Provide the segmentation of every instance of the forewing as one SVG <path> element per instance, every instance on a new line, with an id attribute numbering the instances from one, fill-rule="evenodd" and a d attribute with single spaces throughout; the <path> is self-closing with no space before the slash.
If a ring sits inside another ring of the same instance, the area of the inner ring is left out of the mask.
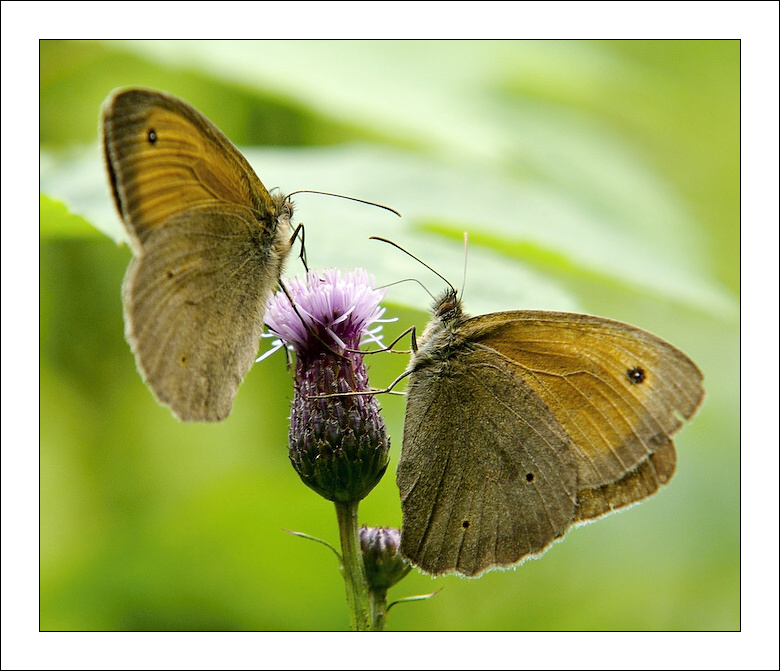
<path id="1" fill-rule="evenodd" d="M 636 327 L 602 318 L 566 313 L 520 311 L 485 315 L 467 321 L 463 329 L 474 342 L 497 352 L 513 363 L 522 379 L 536 392 L 562 426 L 570 439 L 577 461 L 579 490 L 594 489 L 617 481 L 646 461 L 651 454 L 671 444 L 671 437 L 696 410 L 703 399 L 702 374 L 688 357 L 666 341 Z"/>
<path id="2" fill-rule="evenodd" d="M 278 209 L 247 161 L 222 132 L 200 113 L 186 103 L 160 92 L 142 89 L 127 89 L 114 94 L 105 104 L 103 129 L 104 148 L 115 200 L 124 222 L 136 247 L 144 243 L 149 234 L 173 215 L 191 206 L 224 203 L 243 205 L 255 211 L 256 219 L 275 222 Z"/>

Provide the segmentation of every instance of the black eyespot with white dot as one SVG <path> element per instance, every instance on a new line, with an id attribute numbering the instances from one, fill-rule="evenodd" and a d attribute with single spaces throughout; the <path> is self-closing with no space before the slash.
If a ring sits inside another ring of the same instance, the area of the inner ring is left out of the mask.
<path id="1" fill-rule="evenodd" d="M 156 133 L 154 129 L 150 129 L 147 134 L 147 139 L 150 145 L 151 144 L 155 144 L 158 138 Z"/>
<path id="2" fill-rule="evenodd" d="M 646 374 L 643 368 L 639 367 L 633 367 L 627 371 L 627 376 L 630 382 L 634 384 L 640 384 L 646 380 Z"/>

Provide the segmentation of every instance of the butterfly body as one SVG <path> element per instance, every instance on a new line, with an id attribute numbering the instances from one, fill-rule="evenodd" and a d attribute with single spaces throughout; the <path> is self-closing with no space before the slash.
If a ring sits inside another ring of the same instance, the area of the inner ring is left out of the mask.
<path id="1" fill-rule="evenodd" d="M 509 311 L 467 318 L 454 291 L 449 291 L 435 303 L 434 313 L 411 359 L 403 446 L 397 476 L 404 511 L 400 551 L 421 569 L 434 575 L 453 572 L 472 577 L 492 568 L 511 566 L 543 551 L 572 526 L 647 497 L 674 474 L 675 454 L 670 437 L 702 402 L 701 374 L 692 362 L 674 347 L 641 329 L 607 319 L 576 314 L 535 311 Z"/>
<path id="2" fill-rule="evenodd" d="M 104 151 L 114 199 L 135 253 L 122 286 L 127 338 L 135 354 L 138 368 L 159 401 L 185 421 L 220 421 L 229 414 L 238 386 L 253 363 L 262 329 L 266 302 L 279 278 L 290 248 L 292 205 L 279 193 L 269 194 L 244 157 L 210 121 L 185 102 L 162 92 L 145 89 L 127 89 L 114 92 L 103 106 Z"/>

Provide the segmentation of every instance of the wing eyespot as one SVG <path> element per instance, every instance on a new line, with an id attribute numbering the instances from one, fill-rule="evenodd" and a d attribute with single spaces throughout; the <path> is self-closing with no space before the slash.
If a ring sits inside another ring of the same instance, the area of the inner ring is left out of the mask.
<path id="1" fill-rule="evenodd" d="M 646 378 L 646 374 L 643 368 L 639 367 L 634 367 L 629 369 L 626 374 L 629 380 L 633 384 L 641 384 Z"/>

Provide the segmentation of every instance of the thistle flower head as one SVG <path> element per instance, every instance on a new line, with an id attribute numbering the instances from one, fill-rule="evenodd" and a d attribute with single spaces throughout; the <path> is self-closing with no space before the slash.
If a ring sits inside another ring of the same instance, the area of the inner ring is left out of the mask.
<path id="1" fill-rule="evenodd" d="M 380 320 L 386 310 L 378 304 L 384 297 L 385 291 L 374 289 L 373 280 L 362 268 L 343 275 L 336 269 L 326 269 L 321 273 L 311 270 L 304 279 L 297 277 L 286 281 L 286 287 L 295 304 L 295 310 L 291 305 L 288 296 L 282 291 L 276 293 L 270 300 L 266 310 L 265 321 L 271 331 L 295 350 L 298 356 L 305 356 L 310 352 L 316 356 L 326 345 L 338 353 L 357 348 L 363 338 L 379 342 L 375 329 L 368 328 Z"/>
<path id="2" fill-rule="evenodd" d="M 370 328 L 385 313 L 379 304 L 385 292 L 373 288 L 373 280 L 362 269 L 343 275 L 336 269 L 319 272 L 310 271 L 305 279 L 296 278 L 285 283 L 290 296 L 278 291 L 267 306 L 265 321 L 271 331 L 292 347 L 296 355 L 295 392 L 290 419 L 289 445 L 291 461 L 304 483 L 329 500 L 346 502 L 360 500 L 374 487 L 387 469 L 389 443 L 375 394 L 336 395 L 370 391 L 364 357 L 357 349 L 364 338 L 379 342 L 376 329 Z"/>

